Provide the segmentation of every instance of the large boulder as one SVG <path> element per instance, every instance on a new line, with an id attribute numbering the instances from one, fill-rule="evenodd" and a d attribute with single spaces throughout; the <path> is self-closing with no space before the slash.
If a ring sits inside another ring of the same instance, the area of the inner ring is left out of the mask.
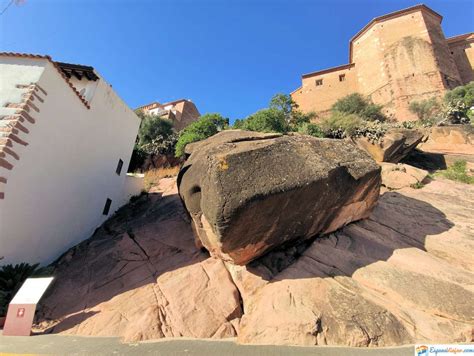
<path id="1" fill-rule="evenodd" d="M 450 126 L 440 126 L 431 128 L 428 139 L 420 147 L 423 151 L 441 153 L 468 155 L 474 155 L 474 127 L 470 125 L 452 125 Z"/>
<path id="2" fill-rule="evenodd" d="M 353 142 L 360 148 L 367 152 L 378 162 L 385 162 L 398 163 L 412 151 L 424 139 L 424 133 L 418 130 L 404 129 L 399 128 L 388 130 L 384 136 L 383 141 L 374 143 L 365 137 L 361 137 L 353 139 Z"/>
<path id="3" fill-rule="evenodd" d="M 332 232 L 353 221 L 368 217 L 378 199 L 380 184 L 380 168 L 365 152 L 342 140 L 321 139 L 300 135 L 286 136 L 233 130 L 222 132 L 187 149 L 189 156 L 177 178 L 180 195 L 193 221 L 195 235 L 200 243 L 213 255 L 239 265 L 244 265 L 272 249 L 292 241 L 308 239 L 317 235 Z"/>
<path id="4" fill-rule="evenodd" d="M 405 164 L 400 163 L 396 164 L 392 163 L 383 162 L 381 163 L 382 171 L 382 185 L 389 189 L 394 190 L 409 187 L 416 187 L 417 184 L 422 184 L 422 183 L 428 175 L 428 171 Z"/>

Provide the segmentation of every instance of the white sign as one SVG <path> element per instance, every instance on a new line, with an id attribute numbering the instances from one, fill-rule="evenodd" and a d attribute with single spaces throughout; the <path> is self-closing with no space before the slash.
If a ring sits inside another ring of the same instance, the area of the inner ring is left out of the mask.
<path id="1" fill-rule="evenodd" d="M 46 278 L 28 278 L 23 284 L 10 303 L 11 304 L 37 304 L 48 287 L 53 280 L 53 277 L 48 277 Z"/>

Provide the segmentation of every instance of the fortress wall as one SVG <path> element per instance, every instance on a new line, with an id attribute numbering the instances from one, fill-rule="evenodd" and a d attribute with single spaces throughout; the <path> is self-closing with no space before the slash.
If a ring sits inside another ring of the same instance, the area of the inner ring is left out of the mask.
<path id="1" fill-rule="evenodd" d="M 459 73 L 462 84 L 466 84 L 474 80 L 474 33 L 465 38 L 454 41 L 448 41 L 448 45 Z"/>
<path id="2" fill-rule="evenodd" d="M 314 111 L 321 117 L 326 116 L 332 105 L 340 98 L 358 91 L 356 77 L 356 70 L 353 65 L 343 66 L 343 69 L 337 69 L 329 71 L 323 71 L 323 73 L 307 76 L 302 81 L 302 87 L 298 90 L 292 93 L 292 97 L 298 104 L 303 112 L 309 112 Z M 322 85 L 316 85 L 316 80 L 322 80 Z M 342 81 L 340 76 L 344 76 Z"/>
<path id="3" fill-rule="evenodd" d="M 374 102 L 385 106 L 386 114 L 396 116 L 396 120 L 403 121 L 417 118 L 408 109 L 409 103 L 413 100 L 420 100 L 440 93 L 444 89 L 433 49 L 431 44 L 430 31 L 427 26 L 422 11 L 416 11 L 376 24 L 354 42 L 354 59 L 357 64 L 359 87 L 362 93 L 370 96 Z"/>

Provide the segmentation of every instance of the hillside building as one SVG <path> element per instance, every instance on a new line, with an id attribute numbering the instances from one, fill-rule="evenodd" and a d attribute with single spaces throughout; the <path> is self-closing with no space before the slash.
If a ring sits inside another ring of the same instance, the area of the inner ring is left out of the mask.
<path id="1" fill-rule="evenodd" d="M 146 114 L 155 115 L 171 120 L 173 122 L 173 126 L 176 131 L 179 131 L 191 123 L 199 119 L 200 114 L 195 104 L 190 100 L 184 99 L 181 99 L 162 104 L 155 102 L 137 108 L 137 110 L 143 110 Z"/>
<path id="2" fill-rule="evenodd" d="M 0 264 L 24 262 L 47 264 L 69 248 L 86 238 L 132 196 L 141 192 L 142 183 L 140 179 L 127 174 L 127 169 L 141 120 L 117 95 L 112 88 L 92 67 L 56 62 L 48 56 L 10 53 L 0 53 Z"/>
<path id="3" fill-rule="evenodd" d="M 441 26 L 442 16 L 425 5 L 418 5 L 375 18 L 356 34 L 349 42 L 349 63 L 343 65 L 302 75 L 302 86 L 291 93 L 292 98 L 298 103 L 301 110 L 305 112 L 315 111 L 321 118 L 327 115 L 331 107 L 338 99 L 354 92 L 358 92 L 371 98 L 373 102 L 384 105 L 384 109 L 387 115 L 392 116 L 401 121 L 417 119 L 408 109 L 410 102 L 435 97 L 442 97 L 447 90 L 474 80 L 474 34 L 470 33 L 445 39 Z"/>

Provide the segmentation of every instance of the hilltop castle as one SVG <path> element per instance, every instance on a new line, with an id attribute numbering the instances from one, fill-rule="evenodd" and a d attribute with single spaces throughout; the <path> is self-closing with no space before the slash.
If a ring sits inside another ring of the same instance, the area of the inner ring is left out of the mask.
<path id="1" fill-rule="evenodd" d="M 332 105 L 340 98 L 355 92 L 369 96 L 375 103 L 382 104 L 387 115 L 392 116 L 401 121 L 416 119 L 415 115 L 408 110 L 410 102 L 417 101 L 432 97 L 442 97 L 447 90 L 474 80 L 474 32 L 445 39 L 441 26 L 442 16 L 423 4 L 375 18 L 354 36 L 349 42 L 349 63 L 339 66 L 302 75 L 302 85 L 290 94 L 299 105 L 301 110 L 305 112 L 315 111 L 319 116 L 327 115 Z"/>

